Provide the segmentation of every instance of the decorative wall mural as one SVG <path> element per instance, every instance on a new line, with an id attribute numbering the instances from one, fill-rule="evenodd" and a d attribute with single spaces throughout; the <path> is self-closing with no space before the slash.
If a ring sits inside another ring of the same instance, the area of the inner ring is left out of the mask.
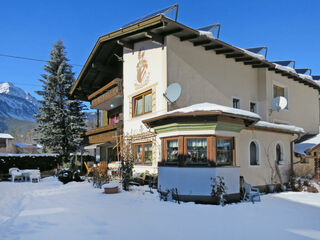
<path id="1" fill-rule="evenodd" d="M 149 83 L 150 79 L 150 72 L 148 72 L 148 64 L 147 60 L 144 59 L 145 51 L 143 51 L 140 49 L 138 53 L 138 62 L 136 67 L 137 69 L 137 78 L 135 84 L 134 84 L 136 89 L 140 88 L 144 86 Z"/>

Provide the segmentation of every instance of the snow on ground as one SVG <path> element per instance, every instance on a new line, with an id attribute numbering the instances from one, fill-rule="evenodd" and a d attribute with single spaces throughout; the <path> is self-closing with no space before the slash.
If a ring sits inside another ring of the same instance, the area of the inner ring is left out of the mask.
<path id="1" fill-rule="evenodd" d="M 142 187 L 135 188 L 133 191 L 110 195 L 103 194 L 101 189 L 94 189 L 90 183 L 71 183 L 63 185 L 54 178 L 47 178 L 38 183 L 22 183 L 0 182 L 0 239 L 8 240 L 13 239 L 33 240 L 42 239 L 75 239 L 79 240 L 112 239 L 149 239 L 158 240 L 173 239 L 177 240 L 184 239 L 243 239 L 247 240 L 254 239 L 264 240 L 277 239 L 320 239 L 320 194 L 287 192 L 279 194 L 263 195 L 261 203 L 242 203 L 223 206 L 199 205 L 192 203 L 186 203 L 178 204 L 170 202 L 159 201 L 157 194 L 150 194 Z"/>

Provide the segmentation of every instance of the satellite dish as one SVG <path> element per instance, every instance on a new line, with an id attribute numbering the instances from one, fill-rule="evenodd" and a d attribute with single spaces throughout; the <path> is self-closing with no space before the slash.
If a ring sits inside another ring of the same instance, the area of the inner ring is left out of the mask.
<path id="1" fill-rule="evenodd" d="M 272 101 L 272 102 L 271 106 L 273 111 L 278 111 L 278 113 L 281 109 L 282 110 L 286 108 L 288 103 L 286 98 L 282 96 L 279 96 L 275 98 Z"/>
<path id="2" fill-rule="evenodd" d="M 166 99 L 168 103 L 174 103 L 180 97 L 181 93 L 181 85 L 178 83 L 171 83 L 166 90 L 167 91 L 163 94 Z"/>

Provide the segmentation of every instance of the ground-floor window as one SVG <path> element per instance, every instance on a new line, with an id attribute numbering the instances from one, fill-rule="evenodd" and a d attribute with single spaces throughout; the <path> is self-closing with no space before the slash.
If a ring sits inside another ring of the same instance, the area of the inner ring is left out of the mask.
<path id="1" fill-rule="evenodd" d="M 278 165 L 283 165 L 284 163 L 284 159 L 283 148 L 282 144 L 278 143 L 276 145 L 276 161 Z"/>
<path id="2" fill-rule="evenodd" d="M 207 163 L 207 138 L 187 138 L 186 141 L 187 141 L 186 152 L 187 152 L 186 159 L 186 164 L 199 164 L 197 163 L 203 164 Z"/>
<path id="3" fill-rule="evenodd" d="M 219 166 L 234 165 L 234 158 L 235 152 L 234 145 L 234 141 L 232 137 L 201 136 L 180 136 L 178 137 L 170 137 L 162 139 L 162 164 L 186 166 L 190 165 L 192 166 L 196 165 L 203 166 L 213 166 L 217 165 Z"/>
<path id="4" fill-rule="evenodd" d="M 217 157 L 216 159 L 217 165 L 233 165 L 233 138 L 225 138 L 217 137 L 217 141 L 216 148 Z"/>
<path id="5" fill-rule="evenodd" d="M 144 143 L 140 143 L 134 144 L 134 160 L 135 164 L 144 164 L 151 165 L 152 163 L 152 144 L 151 142 L 148 142 Z"/>
<path id="6" fill-rule="evenodd" d="M 252 141 L 249 146 L 250 163 L 250 166 L 255 166 L 259 165 L 259 145 L 254 141 Z"/>
<path id="7" fill-rule="evenodd" d="M 166 141 L 166 161 L 171 162 L 178 162 L 178 155 L 179 157 L 178 150 L 178 139 L 171 139 Z"/>

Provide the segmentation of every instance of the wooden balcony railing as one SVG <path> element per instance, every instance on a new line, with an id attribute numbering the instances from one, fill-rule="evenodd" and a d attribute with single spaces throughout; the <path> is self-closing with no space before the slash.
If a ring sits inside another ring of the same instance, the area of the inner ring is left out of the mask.
<path id="1" fill-rule="evenodd" d="M 106 85 L 95 92 L 88 96 L 88 99 L 91 100 L 91 108 L 95 108 L 96 107 L 104 102 L 105 102 L 116 96 L 122 96 L 123 94 L 122 79 L 118 78 L 117 78 L 113 80 Z"/>
<path id="2" fill-rule="evenodd" d="M 121 121 L 118 123 L 101 127 L 90 130 L 85 133 L 85 138 L 86 136 L 87 140 L 86 142 L 89 144 L 94 144 L 99 143 L 116 141 L 116 136 L 119 136 L 121 130 L 123 126 L 123 122 Z"/>

